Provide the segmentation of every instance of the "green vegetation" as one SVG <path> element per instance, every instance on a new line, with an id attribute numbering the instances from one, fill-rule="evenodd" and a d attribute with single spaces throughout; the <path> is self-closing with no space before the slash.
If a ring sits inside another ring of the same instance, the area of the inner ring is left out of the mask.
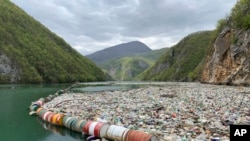
<path id="1" fill-rule="evenodd" d="M 220 33 L 225 26 L 227 26 L 231 28 L 238 29 L 249 29 L 250 27 L 250 1 L 248 0 L 238 0 L 236 4 L 231 11 L 231 14 L 225 18 L 224 19 L 220 19 L 217 24 L 216 30 L 217 32 L 216 36 Z"/>
<path id="2" fill-rule="evenodd" d="M 107 71 L 110 76 L 112 76 L 113 79 L 118 80 L 124 80 L 128 81 L 129 80 L 133 80 L 136 76 L 144 71 L 144 70 L 153 65 L 154 62 L 152 60 L 140 57 L 121 57 L 123 58 L 116 59 L 109 61 L 105 64 L 102 65 L 102 68 Z"/>
<path id="3" fill-rule="evenodd" d="M 200 75 L 205 57 L 211 40 L 212 40 L 211 36 L 213 32 L 211 31 L 202 31 L 204 32 L 199 32 L 191 34 L 187 36 L 183 39 L 176 45 L 172 47 L 156 62 L 154 66 L 142 73 L 140 76 L 143 80 L 164 81 L 191 81 L 198 80 Z"/>
<path id="4" fill-rule="evenodd" d="M 17 66 L 18 70 L 18 76 L 14 83 L 40 83 L 44 82 L 49 83 L 62 83 L 66 82 L 83 81 L 96 81 L 105 80 L 105 76 L 103 72 L 92 62 L 81 55 L 67 44 L 63 39 L 57 36 L 27 14 L 8 0 L 0 0 L 0 55 L 4 54 L 10 58 L 13 63 L 11 65 Z M 10 83 L 10 74 L 0 74 L 0 83 Z"/>
<path id="5" fill-rule="evenodd" d="M 134 55 L 131 55 L 129 56 L 116 59 L 114 59 L 107 61 L 104 63 L 99 64 L 99 68 L 100 67 L 114 79 L 117 80 L 137 80 L 140 78 L 136 77 L 145 70 L 152 66 L 161 55 L 165 53 L 168 49 L 169 48 L 162 48 L 164 49 L 155 50 L 147 52 L 142 53 L 138 53 Z"/>
<path id="6" fill-rule="evenodd" d="M 234 7 L 231 12 L 230 18 L 232 19 L 232 23 L 233 27 L 235 27 L 241 29 L 243 28 L 246 29 L 250 28 L 250 1 L 248 0 L 238 0 L 237 4 Z"/>

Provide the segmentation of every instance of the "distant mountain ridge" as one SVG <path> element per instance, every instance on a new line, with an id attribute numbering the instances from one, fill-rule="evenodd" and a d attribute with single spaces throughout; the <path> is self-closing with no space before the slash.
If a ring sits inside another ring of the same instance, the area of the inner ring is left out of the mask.
<path id="1" fill-rule="evenodd" d="M 151 49 L 143 43 L 138 41 L 133 41 L 131 42 L 125 43 L 117 45 L 101 50 L 89 55 L 86 55 L 86 57 L 93 61 L 98 65 L 99 64 L 101 64 L 109 60 L 120 58 L 122 57 L 134 55 L 138 53 L 148 52 L 152 50 Z"/>
<path id="2" fill-rule="evenodd" d="M 149 52 L 143 53 L 139 53 L 132 56 L 127 56 L 116 59 L 111 60 L 107 61 L 104 63 L 98 66 L 105 70 L 113 79 L 118 80 L 123 80 L 127 81 L 136 80 L 141 80 L 139 79 L 138 78 L 138 74 L 139 75 L 147 69 L 154 65 L 154 63 L 170 48 L 164 48 L 157 50 L 153 50 Z"/>

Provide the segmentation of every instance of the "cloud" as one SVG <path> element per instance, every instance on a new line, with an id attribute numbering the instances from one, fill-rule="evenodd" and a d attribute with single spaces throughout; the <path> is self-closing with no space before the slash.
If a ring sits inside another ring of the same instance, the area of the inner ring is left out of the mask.
<path id="1" fill-rule="evenodd" d="M 80 52 L 85 55 L 101 49 L 115 45 L 120 43 L 138 40 L 143 42 L 153 49 L 170 46 L 176 43 L 182 38 L 188 34 L 201 30 L 209 30 L 214 29 L 218 20 L 229 14 L 231 9 L 237 0 L 156 0 L 80 0 L 76 1 L 62 0 L 10 0 L 13 2 L 24 10 L 29 14 L 46 26 L 52 31 L 62 37 L 76 49 Z"/>

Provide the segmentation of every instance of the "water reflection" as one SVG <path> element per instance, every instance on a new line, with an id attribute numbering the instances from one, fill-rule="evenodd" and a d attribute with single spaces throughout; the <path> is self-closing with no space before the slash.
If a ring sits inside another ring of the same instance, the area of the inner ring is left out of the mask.
<path id="1" fill-rule="evenodd" d="M 38 117 L 37 118 L 38 123 L 42 125 L 43 128 L 54 134 L 52 134 L 46 138 L 46 141 L 53 141 L 57 140 L 62 141 L 61 139 L 69 141 L 87 141 L 87 136 L 86 136 L 82 134 L 68 129 L 64 127 L 59 127 L 44 121 Z"/>

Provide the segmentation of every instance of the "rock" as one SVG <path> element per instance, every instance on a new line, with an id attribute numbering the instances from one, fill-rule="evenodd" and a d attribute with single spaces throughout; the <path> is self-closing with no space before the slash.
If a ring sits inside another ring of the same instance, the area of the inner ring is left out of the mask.
<path id="1" fill-rule="evenodd" d="M 216 39 L 213 45 L 213 51 L 208 55 L 201 77 L 201 81 L 206 83 L 221 84 L 233 84 L 235 85 L 250 84 L 250 79 L 249 75 L 250 71 L 250 58 L 249 60 L 250 53 L 249 55 L 250 49 L 249 51 L 250 38 L 249 33 L 250 29 L 246 30 L 238 30 L 230 29 L 229 27 L 225 27 L 224 29 L 219 35 Z"/>

